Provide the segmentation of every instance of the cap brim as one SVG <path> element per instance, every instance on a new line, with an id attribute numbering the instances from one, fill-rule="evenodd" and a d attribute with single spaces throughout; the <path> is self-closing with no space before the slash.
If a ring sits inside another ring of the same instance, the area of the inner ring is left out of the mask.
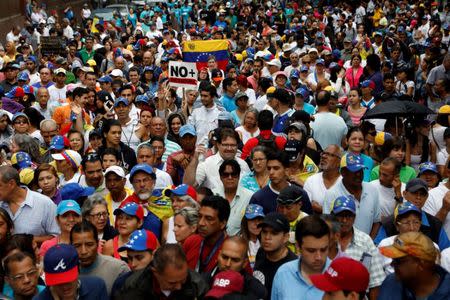
<path id="1" fill-rule="evenodd" d="M 335 213 L 335 215 L 340 213 L 344 211 L 348 211 L 351 212 L 356 215 L 356 212 L 351 209 L 350 209 L 347 207 L 340 207 L 342 208 L 333 209 L 332 211 L 334 215 Z"/>
<path id="2" fill-rule="evenodd" d="M 357 165 L 349 166 L 345 166 L 349 171 L 353 173 L 366 169 L 367 168 L 363 165 L 359 165 L 359 164 Z"/>
<path id="3" fill-rule="evenodd" d="M 264 215 L 260 214 L 253 213 L 251 214 L 245 214 L 245 218 L 249 220 L 252 220 L 258 218 L 258 217 L 263 218 L 264 218 Z"/>
<path id="4" fill-rule="evenodd" d="M 406 253 L 400 250 L 393 246 L 387 246 L 385 247 L 380 247 L 379 250 L 382 255 L 393 259 L 404 257 L 408 255 L 408 253 Z"/>
<path id="5" fill-rule="evenodd" d="M 65 160 L 64 156 L 62 154 L 58 153 L 54 154 L 51 154 L 51 157 L 55 160 Z"/>
<path id="6" fill-rule="evenodd" d="M 342 288 L 336 285 L 328 279 L 330 277 L 325 274 L 316 274 L 310 276 L 310 279 L 314 286 L 320 290 L 327 292 L 332 292 L 342 290 Z"/>
<path id="7" fill-rule="evenodd" d="M 59 212 L 58 211 L 58 215 L 62 215 L 68 212 L 74 212 L 81 216 L 81 211 L 77 211 L 77 210 L 70 208 L 68 208 L 63 210 Z"/>
<path id="8" fill-rule="evenodd" d="M 407 189 L 405 189 L 409 192 L 414 193 L 420 190 L 425 190 L 428 194 L 428 189 L 425 187 L 420 185 L 416 185 L 411 187 Z"/>
<path id="9" fill-rule="evenodd" d="M 60 150 L 64 149 L 64 146 L 60 147 L 61 146 L 51 146 L 47 149 L 50 150 Z"/>
<path id="10" fill-rule="evenodd" d="M 51 273 L 45 272 L 45 282 L 47 286 L 52 286 L 71 282 L 76 281 L 78 278 L 79 273 L 78 271 L 78 267 L 75 267 L 63 273 Z"/>
<path id="11" fill-rule="evenodd" d="M 268 226 L 270 227 L 277 232 L 284 232 L 284 231 L 279 224 L 275 222 L 266 221 L 259 223 L 257 227 L 260 228 L 265 227 L 263 226 Z"/>
<path id="12" fill-rule="evenodd" d="M 128 250 L 135 251 L 145 251 L 150 249 L 147 248 L 141 249 L 140 247 L 132 246 L 128 244 L 126 244 L 123 246 L 118 248 L 118 251 L 121 252 Z"/>
<path id="13" fill-rule="evenodd" d="M 212 288 L 205 296 L 207 298 L 212 297 L 210 298 L 220 299 L 224 296 L 230 293 L 232 293 L 233 292 L 228 290 L 215 288 L 217 289 Z"/>

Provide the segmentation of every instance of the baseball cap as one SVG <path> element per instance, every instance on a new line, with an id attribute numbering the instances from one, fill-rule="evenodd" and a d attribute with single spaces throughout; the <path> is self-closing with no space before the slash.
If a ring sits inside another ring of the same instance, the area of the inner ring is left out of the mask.
<path id="1" fill-rule="evenodd" d="M 316 60 L 316 65 L 322 64 L 320 65 L 325 65 L 325 63 L 324 59 L 320 59 L 322 58 Z"/>
<path id="2" fill-rule="evenodd" d="M 397 217 L 405 214 L 411 212 L 415 212 L 421 215 L 421 210 L 413 204 L 410 202 L 406 201 L 404 202 L 399 204 L 395 207 L 394 212 L 394 220 L 397 220 Z"/>
<path id="3" fill-rule="evenodd" d="M 125 173 L 125 172 L 122 167 L 118 166 L 109 166 L 105 171 L 105 177 L 111 172 L 116 174 L 118 176 L 122 178 L 126 178 Z"/>
<path id="4" fill-rule="evenodd" d="M 264 217 L 263 221 L 259 224 L 258 223 L 258 227 L 268 226 L 272 227 L 275 231 L 280 232 L 284 232 L 286 233 L 290 231 L 290 228 L 289 223 L 285 216 L 277 212 L 271 212 Z"/>
<path id="5" fill-rule="evenodd" d="M 218 116 L 218 120 L 226 121 L 227 120 L 233 120 L 233 117 L 230 112 L 226 111 L 220 111 Z"/>
<path id="6" fill-rule="evenodd" d="M 21 169 L 27 168 L 32 166 L 32 161 L 30 156 L 28 153 L 21 151 L 14 153 L 11 158 L 11 163 L 12 165 L 16 165 Z"/>
<path id="7" fill-rule="evenodd" d="M 57 135 L 52 138 L 50 143 L 49 150 L 60 150 L 64 149 L 65 146 L 64 137 L 60 135 Z"/>
<path id="8" fill-rule="evenodd" d="M 98 79 L 98 82 L 103 83 L 112 83 L 113 81 L 111 77 L 107 75 L 104 76 Z"/>
<path id="9" fill-rule="evenodd" d="M 133 176 L 138 172 L 143 172 L 150 175 L 154 178 L 156 178 L 156 175 L 151 166 L 147 164 L 137 164 L 131 169 L 130 174 L 130 181 L 132 181 Z"/>
<path id="10" fill-rule="evenodd" d="M 308 50 L 308 54 L 314 52 L 318 53 L 318 50 L 315 48 L 311 48 Z"/>
<path id="11" fill-rule="evenodd" d="M 374 141 L 375 145 L 380 146 L 384 145 L 385 142 L 392 139 L 393 137 L 390 133 L 386 132 L 377 132 L 375 136 Z"/>
<path id="12" fill-rule="evenodd" d="M 296 95 L 300 95 L 301 96 L 305 99 L 307 99 L 309 96 L 309 91 L 306 89 L 302 87 L 300 89 L 299 87 L 296 91 Z"/>
<path id="13" fill-rule="evenodd" d="M 300 76 L 300 74 L 299 70 L 295 69 L 293 69 L 290 74 L 290 78 L 297 78 L 297 80 Z"/>
<path id="14" fill-rule="evenodd" d="M 56 75 L 62 73 L 65 75 L 67 73 L 65 69 L 63 68 L 59 68 L 55 70 L 54 73 Z"/>
<path id="15" fill-rule="evenodd" d="M 92 67 L 88 66 L 83 66 L 79 69 L 82 71 L 86 73 L 94 72 L 94 69 Z"/>
<path id="16" fill-rule="evenodd" d="M 57 216 L 65 214 L 67 212 L 71 211 L 81 216 L 81 209 L 79 204 L 74 200 L 63 200 L 58 204 L 56 212 Z"/>
<path id="17" fill-rule="evenodd" d="M 326 271 L 322 274 L 311 275 L 310 278 L 314 286 L 319 289 L 326 292 L 343 291 L 348 291 L 363 292 L 367 290 L 370 276 L 368 271 L 364 265 L 360 262 L 348 257 L 341 257 L 332 261 L 332 262 Z"/>
<path id="18" fill-rule="evenodd" d="M 25 185 L 29 185 L 32 181 L 34 178 L 34 169 L 28 167 L 20 170 L 19 174 L 20 182 L 21 183 Z"/>
<path id="19" fill-rule="evenodd" d="M 243 291 L 244 287 L 244 277 L 238 272 L 231 270 L 226 270 L 228 271 L 223 271 L 217 274 L 214 279 L 212 286 L 205 296 L 207 298 L 211 298 L 220 299 L 224 296 L 228 294 L 235 293 L 239 293 Z"/>
<path id="20" fill-rule="evenodd" d="M 144 218 L 144 210 L 142 206 L 143 205 L 137 204 L 134 202 L 130 202 L 128 203 L 127 203 L 122 206 L 122 205 L 118 208 L 114 210 L 114 215 L 117 215 L 121 213 L 124 213 L 130 216 L 134 216 L 141 220 Z"/>
<path id="21" fill-rule="evenodd" d="M 251 220 L 260 217 L 264 218 L 265 216 L 264 212 L 263 211 L 263 207 L 257 204 L 249 204 L 246 209 L 245 214 L 245 218 L 249 220 Z"/>
<path id="22" fill-rule="evenodd" d="M 179 130 L 179 134 L 180 138 L 184 137 L 187 134 L 189 134 L 193 136 L 196 136 L 196 131 L 193 125 L 187 124 L 182 126 L 181 126 Z"/>
<path id="23" fill-rule="evenodd" d="M 332 207 L 332 213 L 336 215 L 344 211 L 349 211 L 353 213 L 354 214 L 356 214 L 356 206 L 355 201 L 352 195 L 348 195 L 344 196 L 340 196 L 334 200 Z"/>
<path id="24" fill-rule="evenodd" d="M 74 168 L 78 168 L 80 166 L 82 159 L 81 155 L 77 152 L 73 150 L 65 150 L 60 153 L 52 154 L 51 155 L 54 160 L 65 160 L 71 164 Z"/>
<path id="25" fill-rule="evenodd" d="M 418 232 L 406 232 L 398 235 L 394 240 L 393 245 L 389 246 L 381 247 L 379 249 L 382 255 L 394 259 L 404 257 L 409 255 L 426 261 L 435 262 L 438 254 L 438 252 L 433 243 L 432 240 L 422 233 Z"/>
<path id="26" fill-rule="evenodd" d="M 406 185 L 405 190 L 409 192 L 414 193 L 422 189 L 426 191 L 428 194 L 428 188 L 427 184 L 424 180 L 417 178 L 413 178 L 415 179 L 411 179 Z"/>
<path id="27" fill-rule="evenodd" d="M 44 264 L 45 282 L 47 286 L 51 286 L 72 282 L 78 280 L 78 265 L 79 261 L 77 252 L 75 248 L 71 245 L 65 244 L 58 244 L 50 248 L 49 248 L 44 257 Z"/>
<path id="28" fill-rule="evenodd" d="M 278 204 L 284 205 L 288 205 L 293 204 L 299 202 L 302 198 L 304 193 L 303 189 L 298 186 L 294 185 L 290 185 L 281 190 L 276 200 Z"/>
<path id="29" fill-rule="evenodd" d="M 275 80 L 278 76 L 284 76 L 287 80 L 287 76 L 285 72 L 283 71 L 279 71 L 275 73 L 274 76 Z"/>
<path id="30" fill-rule="evenodd" d="M 166 189 L 164 193 L 164 194 L 169 197 L 172 195 L 179 196 L 188 196 L 193 199 L 192 200 L 196 202 L 197 200 L 197 193 L 195 189 L 191 186 L 186 184 L 182 184 L 170 189 Z"/>
<path id="31" fill-rule="evenodd" d="M 117 250 L 120 252 L 127 250 L 139 251 L 156 250 L 158 243 L 156 236 L 150 231 L 144 229 L 140 229 L 134 231 L 130 236 L 129 241 Z"/>
<path id="32" fill-rule="evenodd" d="M 142 103 L 149 104 L 149 97 L 145 94 L 140 95 L 136 96 L 135 101 L 136 105 L 138 103 Z"/>
<path id="33" fill-rule="evenodd" d="M 292 162 L 297 160 L 300 154 L 304 147 L 303 146 L 302 142 L 301 142 L 297 140 L 288 140 L 285 145 L 284 150 L 285 152 L 288 156 L 290 161 Z"/>
<path id="34" fill-rule="evenodd" d="M 361 88 L 366 88 L 368 87 L 372 89 L 376 89 L 374 88 L 376 87 L 374 82 L 371 80 L 366 80 L 361 83 Z"/>
<path id="35" fill-rule="evenodd" d="M 304 65 L 302 65 L 300 69 L 300 72 L 305 72 L 309 71 L 309 67 Z"/>
<path id="36" fill-rule="evenodd" d="M 282 66 L 281 61 L 278 59 L 273 59 L 267 63 L 268 65 L 275 66 L 279 68 L 283 67 Z"/>
<path id="37" fill-rule="evenodd" d="M 342 158 L 340 163 L 340 167 L 341 169 L 345 167 L 346 168 L 351 172 L 357 172 L 361 170 L 366 168 L 363 163 L 363 158 L 359 155 L 346 153 Z"/>
<path id="38" fill-rule="evenodd" d="M 306 126 L 303 123 L 299 122 L 294 122 L 290 124 L 289 125 L 287 128 L 288 131 L 291 128 L 295 128 L 300 131 L 304 133 L 302 134 L 306 134 L 307 132 Z"/>
<path id="39" fill-rule="evenodd" d="M 60 191 L 62 200 L 74 199 L 76 200 L 82 197 L 86 197 L 91 195 L 95 192 L 95 188 L 93 187 L 84 187 L 79 184 L 79 183 L 73 182 L 75 183 L 69 183 L 62 186 Z"/>
<path id="40" fill-rule="evenodd" d="M 248 95 L 244 92 L 237 92 L 235 96 L 235 101 L 241 98 L 246 97 L 248 101 L 249 96 L 248 98 Z"/>
<path id="41" fill-rule="evenodd" d="M 428 171 L 430 171 L 434 173 L 439 174 L 436 164 L 435 164 L 432 162 L 424 162 L 419 165 L 419 171 L 418 176 L 419 176 L 425 172 Z"/>
<path id="42" fill-rule="evenodd" d="M 13 122 L 19 117 L 24 117 L 28 120 L 29 120 L 28 116 L 24 113 L 22 112 L 18 112 L 14 114 L 12 118 L 12 122 Z"/>
<path id="43" fill-rule="evenodd" d="M 29 76 L 27 72 L 21 72 L 18 76 L 18 81 L 27 81 L 29 80 Z"/>
<path id="44" fill-rule="evenodd" d="M 110 76 L 119 77 L 123 77 L 123 72 L 119 69 L 113 69 L 110 74 Z"/>
<path id="45" fill-rule="evenodd" d="M 129 105 L 129 103 L 127 99 L 123 97 L 119 97 L 115 99 L 114 103 L 114 107 L 115 107 L 119 106 L 119 104 L 123 104 L 127 106 Z"/>

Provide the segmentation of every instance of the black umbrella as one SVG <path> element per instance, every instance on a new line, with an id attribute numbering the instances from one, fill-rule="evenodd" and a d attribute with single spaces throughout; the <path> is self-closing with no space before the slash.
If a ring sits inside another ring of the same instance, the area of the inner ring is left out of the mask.
<path id="1" fill-rule="evenodd" d="M 416 115 L 424 116 L 430 114 L 434 114 L 434 112 L 425 106 L 411 101 L 400 101 L 397 100 L 393 101 L 389 101 L 381 103 L 377 105 L 373 108 L 367 111 L 361 119 L 387 119 L 393 117 L 412 117 Z"/>

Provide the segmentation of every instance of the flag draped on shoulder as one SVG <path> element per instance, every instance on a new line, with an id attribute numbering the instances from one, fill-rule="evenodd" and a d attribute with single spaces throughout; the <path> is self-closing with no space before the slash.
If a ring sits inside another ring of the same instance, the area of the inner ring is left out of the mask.
<path id="1" fill-rule="evenodd" d="M 184 42 L 182 50 L 183 54 L 183 61 L 188 62 L 192 62 L 196 63 L 198 71 L 199 70 L 207 66 L 208 57 L 212 55 L 215 57 L 218 64 L 218 68 L 225 70 L 229 60 L 228 47 L 228 40 L 213 40 L 199 41 L 188 41 Z"/>

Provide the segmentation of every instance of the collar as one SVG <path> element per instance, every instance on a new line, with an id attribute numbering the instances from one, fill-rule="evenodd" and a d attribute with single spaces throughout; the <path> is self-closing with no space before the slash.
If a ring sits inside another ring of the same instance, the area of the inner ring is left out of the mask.
<path id="1" fill-rule="evenodd" d="M 301 281 L 305 284 L 309 286 L 313 286 L 314 285 L 310 285 L 303 276 L 300 269 L 301 269 L 301 255 L 298 260 L 298 266 L 295 271 Z M 327 257 L 325 264 L 321 272 L 322 273 L 324 273 L 330 264 L 331 262 L 329 258 Z"/>

